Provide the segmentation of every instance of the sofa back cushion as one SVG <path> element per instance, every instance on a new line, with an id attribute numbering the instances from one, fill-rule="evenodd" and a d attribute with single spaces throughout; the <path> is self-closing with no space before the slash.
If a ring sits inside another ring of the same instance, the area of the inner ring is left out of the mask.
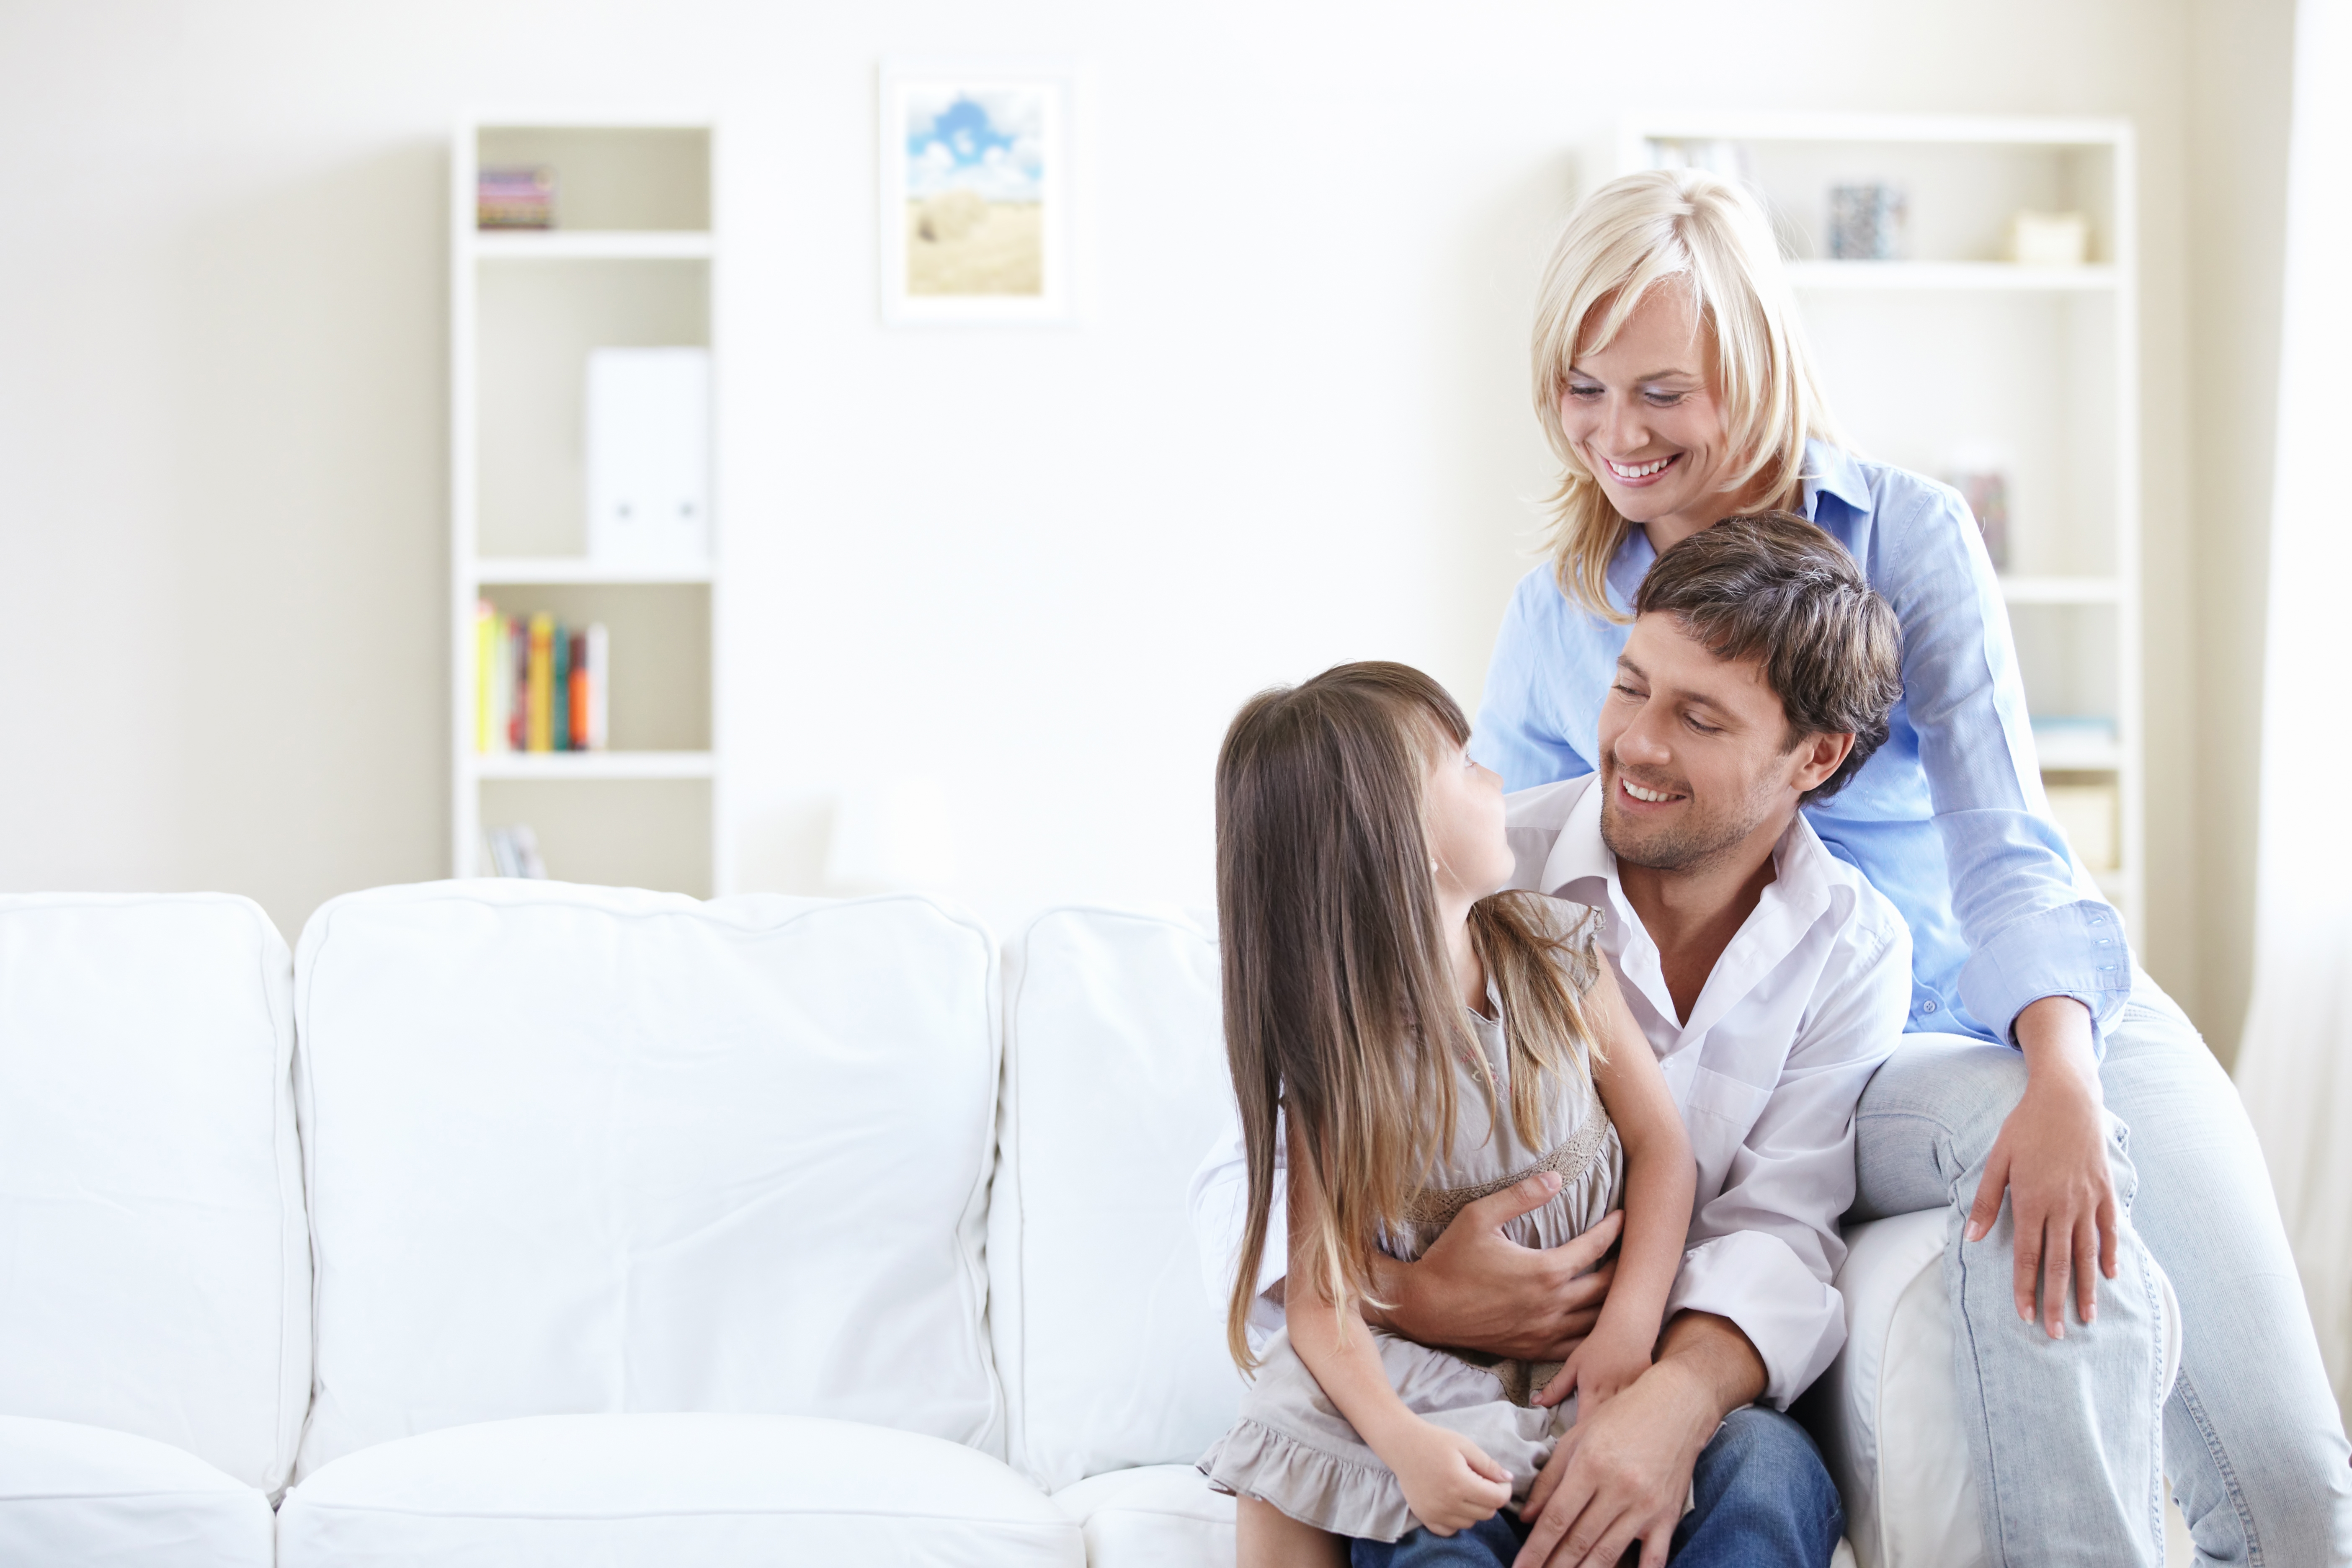
<path id="1" fill-rule="evenodd" d="M 309 1258 L 290 1078 L 290 959 L 282 939 L 252 901 L 227 896 L 0 896 L 0 1415 L 79 1423 L 170 1443 L 255 1488 L 276 1489 L 287 1479 L 310 1386 Z"/>
<path id="2" fill-rule="evenodd" d="M 998 1066 L 995 946 L 982 927 L 925 899 L 719 900 L 536 882 L 460 882 L 377 889 L 327 903 L 305 928 L 297 957 L 298 1075 L 318 1267 L 316 1391 L 299 1473 L 374 1443 L 465 1423 L 535 1415 L 709 1411 L 856 1418 L 1001 1451 L 1001 1399 L 985 1344 L 982 1237 Z"/>
<path id="3" fill-rule="evenodd" d="M 1242 1384 L 1225 1350 L 1222 1319 L 1204 1289 L 1187 1211 L 1189 1179 L 1228 1119 L 1229 1080 L 1223 1050 L 1215 943 L 1200 924 L 1178 915 L 1069 907 L 1042 914 L 1013 946 L 1008 962 L 1005 1079 L 990 1222 L 991 1334 L 1008 1397 L 1011 1460 L 1051 1490 L 1108 1469 L 1194 1460 L 1234 1419 Z"/>

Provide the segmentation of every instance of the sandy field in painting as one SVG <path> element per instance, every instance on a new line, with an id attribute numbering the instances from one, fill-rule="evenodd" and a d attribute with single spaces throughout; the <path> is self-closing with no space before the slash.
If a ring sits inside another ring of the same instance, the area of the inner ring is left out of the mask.
<path id="1" fill-rule="evenodd" d="M 984 216 L 966 229 L 960 224 L 926 224 L 925 202 L 908 203 L 907 289 L 909 296 L 1042 295 L 1043 250 L 1042 204 L 988 203 Z M 927 227 L 940 237 L 926 237 Z"/>

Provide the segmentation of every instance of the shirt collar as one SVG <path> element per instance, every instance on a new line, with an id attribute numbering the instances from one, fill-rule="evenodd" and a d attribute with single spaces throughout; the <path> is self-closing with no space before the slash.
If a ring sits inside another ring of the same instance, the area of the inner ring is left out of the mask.
<path id="1" fill-rule="evenodd" d="M 1823 493 L 1831 494 L 1859 512 L 1871 510 L 1871 490 L 1858 461 L 1848 450 L 1816 438 L 1807 439 L 1802 481 L 1805 515 L 1818 521 L 1818 497 Z"/>
<path id="2" fill-rule="evenodd" d="M 1832 900 L 1832 858 L 1807 818 L 1799 812 L 1774 847 L 1775 877 L 1721 956 L 1680 1033 L 1684 1038 L 1702 1036 L 1790 952 L 1827 910 Z M 1630 928 L 1618 947 L 1628 980 L 1648 992 L 1663 1020 L 1674 1017 L 1657 966 L 1656 950 L 1622 889 L 1615 858 L 1600 835 L 1603 786 L 1597 773 L 1570 809 L 1545 862 L 1539 888 L 1548 893 L 1563 894 L 1578 882 L 1598 879 L 1600 897 L 1580 900 L 1600 904 L 1604 898 L 1612 916 Z"/>

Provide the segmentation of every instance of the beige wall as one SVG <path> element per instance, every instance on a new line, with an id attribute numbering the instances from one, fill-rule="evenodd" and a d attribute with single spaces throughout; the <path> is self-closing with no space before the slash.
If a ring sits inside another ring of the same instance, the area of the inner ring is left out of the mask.
<path id="1" fill-rule="evenodd" d="M 726 117 L 731 258 L 726 512 L 737 571 L 729 648 L 743 884 L 813 886 L 830 800 L 849 779 L 927 772 L 958 785 L 961 892 L 997 916 L 1060 897 L 1203 899 L 1208 882 L 1207 763 L 1224 715 L 1255 686 L 1373 653 L 1421 661 L 1472 699 L 1545 475 L 1520 385 L 1532 266 L 1591 150 L 1627 110 L 1798 108 L 2129 115 L 2142 133 L 2152 858 L 2147 960 L 2222 1042 L 2242 1005 L 2263 508 L 2289 6 L 2282 0 L 2023 0 L 1399 5 L 1077 7 L 1057 0 L 907 0 L 888 5 L 445 3 L 324 7 L 284 0 L 20 0 L 0 8 L 0 887 L 220 887 L 254 894 L 290 934 L 325 896 L 446 870 L 445 156 L 450 117 L 468 105 L 709 106 Z M 889 51 L 1067 54 L 1094 70 L 1095 315 L 1059 334 L 892 332 L 875 322 L 872 120 L 876 60 Z"/>
<path id="2" fill-rule="evenodd" d="M 2194 859 L 2186 872 L 2196 949 L 2175 961 L 2175 973 L 2194 973 L 2196 1013 L 2218 1055 L 2233 1060 L 2251 985 L 2263 620 L 2277 374 L 2294 23 L 2294 0 L 2196 0 L 2189 9 L 2189 192 L 2194 220 L 2189 238 L 2192 518 L 2186 562 L 2195 585 L 2185 600 L 2195 632 L 2195 720 L 2189 744 L 2195 800 Z"/>

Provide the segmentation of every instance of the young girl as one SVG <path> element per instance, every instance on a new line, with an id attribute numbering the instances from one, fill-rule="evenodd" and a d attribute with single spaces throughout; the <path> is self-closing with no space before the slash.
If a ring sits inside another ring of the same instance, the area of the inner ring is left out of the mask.
<path id="1" fill-rule="evenodd" d="M 1393 1542 L 1416 1526 L 1450 1535 L 1524 1495 L 1572 1415 L 1564 1400 L 1597 1406 L 1648 1367 L 1691 1213 L 1695 1175 L 1685 1133 L 1662 1076 L 1595 947 L 1592 911 L 1502 889 L 1513 871 L 1498 778 L 1465 757 L 1468 725 L 1443 687 L 1404 665 L 1363 662 L 1257 696 L 1234 721 L 1218 760 L 1217 830 L 1224 1025 L 1249 1168 L 1249 1209 L 1227 1331 L 1236 1362 L 1259 1370 L 1236 1424 L 1200 1462 L 1214 1485 L 1237 1494 L 1240 1566 L 1347 1561 L 1346 1537 Z M 1596 1329 L 1564 1365 L 1532 1365 L 1419 1345 L 1368 1327 L 1360 1311 L 1378 1305 L 1375 1255 L 1413 1259 L 1465 1205 L 1541 1171 L 1557 1174 L 1556 1195 L 1505 1232 L 1526 1247 L 1557 1247 L 1623 1205 L 1621 1261 Z M 1279 1173 L 1287 1165 L 1287 1321 L 1259 1363 L 1245 1337 Z"/>

